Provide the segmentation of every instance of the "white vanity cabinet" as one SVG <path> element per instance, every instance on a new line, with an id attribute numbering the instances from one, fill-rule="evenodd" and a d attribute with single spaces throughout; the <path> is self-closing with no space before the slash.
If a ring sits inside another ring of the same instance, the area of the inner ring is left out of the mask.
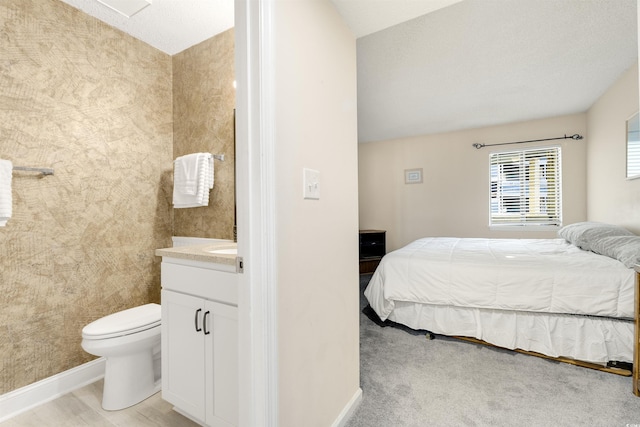
<path id="1" fill-rule="evenodd" d="M 164 257 L 161 269 L 162 292 L 161 296 L 162 316 L 162 398 L 174 405 L 176 410 L 206 426 L 229 427 L 238 425 L 238 344 L 237 321 L 237 276 L 235 272 L 216 270 L 217 264 L 198 261 L 182 260 Z"/>

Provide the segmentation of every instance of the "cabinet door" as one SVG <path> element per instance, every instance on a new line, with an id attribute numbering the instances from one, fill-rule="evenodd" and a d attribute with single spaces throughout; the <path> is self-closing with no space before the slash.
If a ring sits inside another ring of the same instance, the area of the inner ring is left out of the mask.
<path id="1" fill-rule="evenodd" d="M 206 333 L 205 337 L 206 355 L 206 377 L 211 380 L 207 384 L 207 414 L 206 419 L 207 425 L 215 427 L 230 427 L 238 425 L 238 324 L 237 307 L 219 303 L 206 301 Z"/>
<path id="2" fill-rule="evenodd" d="M 190 416 L 200 420 L 205 420 L 205 341 L 203 332 L 205 307 L 205 300 L 187 295 L 170 291 L 162 290 L 161 297 L 162 322 L 161 326 L 162 336 L 161 347 L 162 377 L 162 398 L 171 403 Z"/>

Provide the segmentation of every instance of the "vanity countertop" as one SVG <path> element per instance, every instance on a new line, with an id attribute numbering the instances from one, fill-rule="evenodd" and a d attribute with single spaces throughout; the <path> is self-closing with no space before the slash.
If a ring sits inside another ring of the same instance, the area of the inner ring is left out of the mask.
<path id="1" fill-rule="evenodd" d="M 204 244 L 174 247 L 170 248 L 156 249 L 155 256 L 170 257 L 198 261 L 208 262 L 235 266 L 237 254 L 233 253 L 217 253 L 211 252 L 229 249 L 237 249 L 237 243 L 208 243 Z"/>

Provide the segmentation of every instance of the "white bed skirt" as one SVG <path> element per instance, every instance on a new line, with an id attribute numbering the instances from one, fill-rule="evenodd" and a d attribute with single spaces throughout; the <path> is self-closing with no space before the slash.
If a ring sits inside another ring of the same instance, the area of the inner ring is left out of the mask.
<path id="1" fill-rule="evenodd" d="M 519 349 L 541 353 L 553 357 L 564 357 L 603 365 L 610 361 L 633 362 L 634 321 L 602 317 L 528 312 L 431 305 L 399 301 L 395 301 L 395 307 L 387 319 L 417 329 L 421 329 L 444 335 L 472 337 L 508 349 Z"/>

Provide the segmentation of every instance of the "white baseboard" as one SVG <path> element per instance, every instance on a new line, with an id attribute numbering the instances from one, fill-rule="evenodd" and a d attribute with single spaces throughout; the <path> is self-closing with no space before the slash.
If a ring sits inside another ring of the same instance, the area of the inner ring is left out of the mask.
<path id="1" fill-rule="evenodd" d="M 92 383 L 104 377 L 106 359 L 102 357 L 79 366 L 44 379 L 40 381 L 10 392 L 0 396 L 0 422 L 7 420 L 33 408 L 84 386 Z"/>
<path id="2" fill-rule="evenodd" d="M 361 402 L 362 398 L 362 390 L 363 389 L 359 388 L 347 404 L 343 409 L 336 420 L 333 422 L 332 427 L 342 427 L 346 425 L 347 421 L 349 421 L 355 411 Z"/>

